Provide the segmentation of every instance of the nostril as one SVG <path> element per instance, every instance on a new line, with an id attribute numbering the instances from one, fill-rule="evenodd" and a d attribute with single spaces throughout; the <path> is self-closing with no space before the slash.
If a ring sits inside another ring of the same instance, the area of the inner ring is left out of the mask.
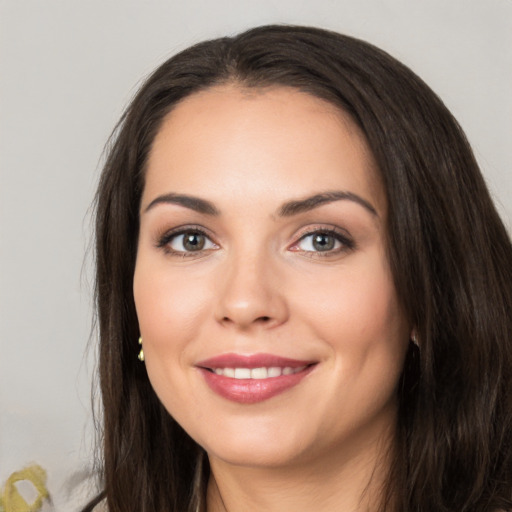
<path id="1" fill-rule="evenodd" d="M 251 325 L 269 326 L 272 325 L 275 319 L 274 316 L 268 315 L 251 315 L 246 312 L 235 311 L 233 315 L 229 315 L 223 316 L 221 322 L 226 325 L 233 324 L 237 325 L 243 328 L 249 327 Z"/>
<path id="2" fill-rule="evenodd" d="M 272 317 L 268 316 L 259 316 L 248 322 L 246 323 L 262 323 L 266 324 L 271 322 L 272 321 Z M 240 320 L 237 321 L 232 318 L 228 316 L 226 316 L 222 318 L 222 322 L 227 323 L 240 323 Z"/>

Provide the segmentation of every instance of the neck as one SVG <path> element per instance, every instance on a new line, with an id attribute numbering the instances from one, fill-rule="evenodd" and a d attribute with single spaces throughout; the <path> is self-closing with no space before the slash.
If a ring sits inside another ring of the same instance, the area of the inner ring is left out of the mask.
<path id="1" fill-rule="evenodd" d="M 345 444 L 349 449 L 333 450 L 326 454 L 319 454 L 314 458 L 305 459 L 283 467 L 263 467 L 235 466 L 210 456 L 211 475 L 208 486 L 207 503 L 207 512 L 233 512 L 241 510 L 248 512 L 281 512 L 286 509 L 301 512 L 320 510 L 327 512 L 374 512 L 380 509 L 383 488 L 388 476 L 394 441 L 389 432 L 361 446 L 356 443 Z"/>

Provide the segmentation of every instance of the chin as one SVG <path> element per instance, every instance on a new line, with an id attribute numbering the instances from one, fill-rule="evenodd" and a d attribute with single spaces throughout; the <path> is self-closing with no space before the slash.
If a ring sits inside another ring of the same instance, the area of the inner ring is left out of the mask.
<path id="1" fill-rule="evenodd" d="M 288 466 L 299 458 L 299 451 L 297 447 L 288 446 L 285 444 L 277 442 L 271 442 L 267 439 L 248 439 L 233 439 L 229 442 L 204 447 L 210 460 L 217 459 L 228 465 L 261 468 L 275 468 Z"/>
<path id="2" fill-rule="evenodd" d="M 200 435 L 194 436 L 196 441 L 205 449 L 210 459 L 217 459 L 232 465 L 251 467 L 280 467 L 287 466 L 303 458 L 308 451 L 307 447 L 315 444 L 310 434 L 302 428 L 295 429 L 288 423 L 271 421 L 270 419 L 252 418 L 252 421 L 234 422 L 229 425 L 217 425 L 207 432 L 203 432 L 204 437 Z"/>

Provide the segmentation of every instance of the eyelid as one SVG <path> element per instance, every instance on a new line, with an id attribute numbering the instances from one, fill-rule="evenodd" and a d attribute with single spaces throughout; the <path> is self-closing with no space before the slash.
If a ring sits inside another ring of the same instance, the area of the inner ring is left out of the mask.
<path id="1" fill-rule="evenodd" d="M 333 255 L 355 249 L 355 243 L 352 237 L 348 231 L 340 227 L 331 225 L 318 225 L 308 226 L 300 231 L 295 237 L 295 241 L 288 246 L 288 250 L 305 254 L 312 256 L 326 256 Z M 164 230 L 156 236 L 155 245 L 157 248 L 165 250 L 168 254 L 180 256 L 197 256 L 216 249 L 220 247 L 208 229 L 200 225 L 194 224 L 187 224 Z M 183 251 L 171 249 L 169 245 L 172 240 L 177 237 L 191 232 L 199 234 L 206 237 L 215 247 L 211 247 L 194 251 Z M 316 234 L 327 234 L 335 237 L 341 246 L 334 249 L 323 251 L 308 250 L 300 249 L 298 246 L 303 239 Z"/>
<path id="2" fill-rule="evenodd" d="M 306 228 L 296 236 L 296 241 L 288 247 L 288 250 L 316 256 L 327 256 L 354 249 L 355 245 L 353 238 L 348 231 L 337 226 L 329 225 L 316 225 L 314 226 L 309 226 Z M 315 235 L 316 234 L 327 234 L 334 237 L 341 243 L 341 247 L 332 250 L 324 251 L 309 251 L 301 249 L 298 246 L 300 242 L 309 236 Z"/>
<path id="3" fill-rule="evenodd" d="M 165 250 L 169 254 L 183 256 L 198 256 L 206 252 L 210 251 L 219 247 L 207 229 L 202 226 L 190 224 L 191 225 L 183 225 L 170 229 L 164 231 L 156 236 L 156 242 L 155 244 L 157 248 Z M 209 248 L 196 251 L 180 251 L 173 249 L 171 249 L 169 245 L 173 239 L 181 235 L 187 234 L 188 233 L 196 233 L 206 237 L 216 248 Z"/>

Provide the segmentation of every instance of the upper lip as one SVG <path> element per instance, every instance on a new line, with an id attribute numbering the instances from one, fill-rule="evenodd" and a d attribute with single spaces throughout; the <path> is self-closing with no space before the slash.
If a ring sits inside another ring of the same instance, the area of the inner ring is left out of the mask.
<path id="1" fill-rule="evenodd" d="M 209 369 L 218 368 L 249 368 L 249 369 L 265 367 L 285 367 L 296 368 L 310 365 L 318 362 L 311 360 L 300 360 L 282 357 L 277 355 L 261 353 L 257 354 L 246 355 L 231 353 L 227 353 L 200 361 L 195 366 Z"/>

